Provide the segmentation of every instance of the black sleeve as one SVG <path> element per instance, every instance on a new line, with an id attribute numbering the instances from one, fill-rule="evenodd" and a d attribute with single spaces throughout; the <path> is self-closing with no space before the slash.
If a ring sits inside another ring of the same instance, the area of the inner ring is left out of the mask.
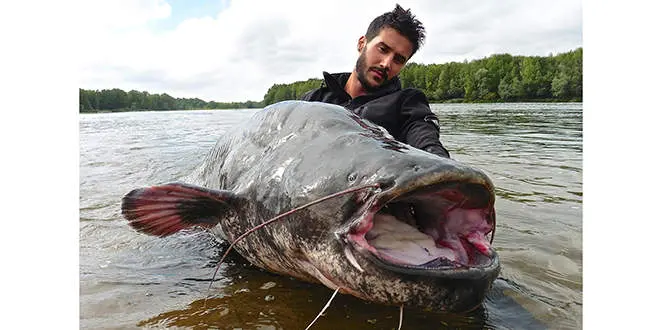
<path id="1" fill-rule="evenodd" d="M 320 92 L 320 88 L 316 88 L 316 89 L 311 90 L 303 94 L 300 99 L 302 101 L 318 101 L 319 97 L 318 95 Z"/>
<path id="2" fill-rule="evenodd" d="M 402 136 L 405 140 L 404 142 L 414 147 L 446 158 L 450 158 L 449 152 L 442 144 L 439 139 L 439 129 L 437 116 L 431 112 L 426 96 L 421 91 L 413 89 L 404 99 L 401 108 L 401 115 L 403 120 L 402 131 Z"/>

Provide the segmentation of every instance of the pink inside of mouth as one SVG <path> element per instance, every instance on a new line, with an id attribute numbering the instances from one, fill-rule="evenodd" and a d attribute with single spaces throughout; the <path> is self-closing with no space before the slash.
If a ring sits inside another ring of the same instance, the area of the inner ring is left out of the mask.
<path id="1" fill-rule="evenodd" d="M 394 210 L 379 212 L 367 217 L 361 225 L 349 235 L 353 242 L 384 261 L 398 265 L 421 266 L 427 264 L 438 263 L 468 266 L 485 263 L 493 253 L 486 235 L 493 230 L 490 218 L 491 205 L 482 201 L 475 201 L 473 197 L 458 189 L 447 188 L 443 191 L 423 194 L 409 200 L 409 204 L 403 203 L 389 207 Z M 470 205 L 470 208 L 464 208 L 459 205 Z M 408 208 L 413 211 L 406 214 Z"/>

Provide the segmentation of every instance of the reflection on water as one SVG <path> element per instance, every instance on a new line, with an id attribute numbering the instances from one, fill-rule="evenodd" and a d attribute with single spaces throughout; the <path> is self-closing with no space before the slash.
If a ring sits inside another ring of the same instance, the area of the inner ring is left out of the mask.
<path id="1" fill-rule="evenodd" d="M 90 114 L 80 115 L 80 311 L 82 328 L 188 327 L 193 328 L 304 329 L 331 297 L 332 291 L 324 287 L 270 274 L 248 265 L 237 255 L 222 265 L 209 292 L 208 288 L 217 262 L 226 247 L 202 231 L 183 232 L 164 239 L 139 234 L 129 228 L 121 217 L 119 206 L 121 197 L 132 188 L 183 179 L 198 164 L 215 142 L 229 127 L 248 118 L 255 110 L 190 111 Z M 484 170 L 496 185 L 497 231 L 494 244 L 502 263 L 502 272 L 482 308 L 467 315 L 450 315 L 411 310 L 404 311 L 404 329 L 472 328 L 533 329 L 539 328 L 572 329 L 582 326 L 582 105 L 571 103 L 555 104 L 452 104 L 432 105 L 441 122 L 441 139 L 454 158 Z M 337 295 L 330 307 L 316 323 L 314 329 L 360 328 L 371 329 L 395 329 L 399 321 L 399 308 L 369 304 L 347 295 Z"/>
<path id="2" fill-rule="evenodd" d="M 299 281 L 286 277 L 266 273 L 248 265 L 241 265 L 239 275 L 234 275 L 231 280 L 219 289 L 215 289 L 212 297 L 195 300 L 183 308 L 165 312 L 151 318 L 139 322 L 138 326 L 199 327 L 220 326 L 227 329 L 240 328 L 269 329 L 303 329 L 314 319 L 332 295 L 332 291 L 324 287 Z M 371 329 L 392 329 L 397 327 L 399 322 L 399 308 L 366 303 L 348 295 L 337 295 L 332 302 L 331 306 L 315 324 L 313 329 L 361 328 L 367 327 Z M 457 315 L 432 313 L 410 310 L 404 311 L 404 327 L 418 329 L 483 329 L 485 322 L 484 308 L 466 315 Z"/>

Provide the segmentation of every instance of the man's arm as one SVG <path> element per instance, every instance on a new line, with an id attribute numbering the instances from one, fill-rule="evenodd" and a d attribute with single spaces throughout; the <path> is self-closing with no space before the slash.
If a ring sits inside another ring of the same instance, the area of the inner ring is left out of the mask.
<path id="1" fill-rule="evenodd" d="M 316 100 L 319 97 L 316 97 L 316 99 L 314 94 L 319 91 L 319 88 L 317 88 L 304 93 L 299 100 L 306 101 Z"/>
<path id="2" fill-rule="evenodd" d="M 402 136 L 405 140 L 404 142 L 414 147 L 437 155 L 443 157 L 450 158 L 450 154 L 447 149 L 443 146 L 439 139 L 439 126 L 437 116 L 431 112 L 426 96 L 420 90 L 414 90 L 404 99 L 401 109 L 401 116 L 404 121 L 402 127 Z"/>

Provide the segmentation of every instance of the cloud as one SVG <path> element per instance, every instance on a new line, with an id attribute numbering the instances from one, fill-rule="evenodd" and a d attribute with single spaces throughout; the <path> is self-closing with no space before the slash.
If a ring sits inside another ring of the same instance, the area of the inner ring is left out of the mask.
<path id="1" fill-rule="evenodd" d="M 165 19 L 171 15 L 171 7 L 166 0 L 103 0 L 101 1 L 86 1 L 80 3 L 80 12 L 86 14 L 79 16 L 84 28 L 82 31 L 98 32 L 104 30 L 110 30 L 119 31 L 132 28 L 139 27 L 152 20 Z"/>
<path id="2" fill-rule="evenodd" d="M 351 71 L 357 57 L 356 43 L 374 17 L 392 9 L 395 4 L 379 1 L 339 0 L 321 3 L 301 0 L 263 1 L 250 0 L 234 1 L 224 5 L 221 11 L 187 19 L 166 30 L 155 29 L 153 23 L 171 19 L 172 7 L 163 0 L 119 1 L 105 0 L 90 8 L 80 38 L 83 45 L 80 57 L 80 87 L 88 89 L 114 88 L 144 90 L 153 93 L 167 93 L 175 97 L 197 97 L 209 101 L 230 101 L 261 100 L 268 88 L 274 84 L 321 77 L 321 71 Z M 535 0 L 519 1 L 509 0 L 487 1 L 442 1 L 420 0 L 400 4 L 409 9 L 426 25 L 427 42 L 411 60 L 420 63 L 441 63 L 481 58 L 497 53 L 509 53 L 513 55 L 547 55 L 571 50 L 582 45 L 581 1 L 574 0 L 542 1 Z"/>

